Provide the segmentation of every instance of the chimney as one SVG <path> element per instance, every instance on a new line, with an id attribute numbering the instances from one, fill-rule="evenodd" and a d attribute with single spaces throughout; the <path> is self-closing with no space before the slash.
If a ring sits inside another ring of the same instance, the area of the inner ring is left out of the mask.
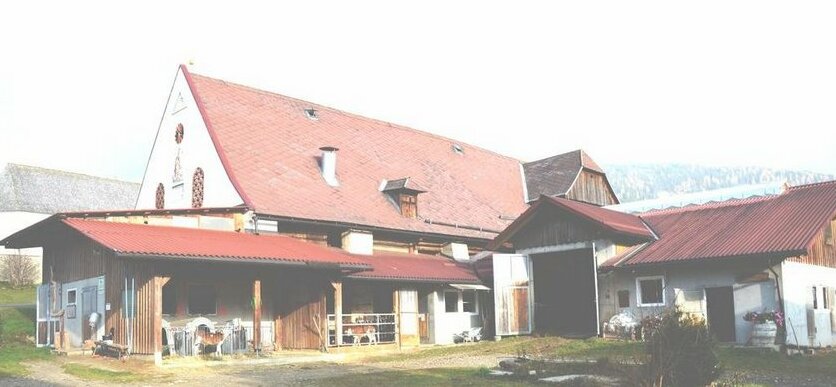
<path id="1" fill-rule="evenodd" d="M 461 243 L 454 243 L 448 243 L 442 246 L 442 250 L 441 253 L 446 256 L 452 258 L 457 261 L 469 261 L 470 258 L 467 244 Z"/>
<path id="2" fill-rule="evenodd" d="M 321 172 L 323 177 L 327 184 L 334 187 L 339 186 L 336 176 L 336 153 L 339 149 L 335 147 L 326 146 L 319 148 L 322 152 L 321 157 Z"/>

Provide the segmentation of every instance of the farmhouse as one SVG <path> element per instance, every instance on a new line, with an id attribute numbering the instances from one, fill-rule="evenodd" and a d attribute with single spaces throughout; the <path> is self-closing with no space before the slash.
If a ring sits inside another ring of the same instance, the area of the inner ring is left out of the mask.
<path id="1" fill-rule="evenodd" d="M 512 244 L 515 254 L 497 254 L 476 263 L 481 272 L 490 274 L 496 299 L 496 330 L 499 335 L 539 332 L 569 335 L 595 335 L 616 314 L 625 314 L 636 321 L 674 306 L 706 318 L 713 334 L 721 341 L 745 344 L 752 338 L 752 324 L 743 319 L 748 312 L 778 311 L 784 313 L 786 325 L 786 344 L 807 347 L 833 346 L 836 327 L 836 292 L 836 248 L 833 237 L 836 226 L 836 181 L 785 188 L 783 193 L 647 212 L 633 215 L 544 195 L 494 240 L 489 250 Z"/>
<path id="2" fill-rule="evenodd" d="M 233 339 L 222 344 L 227 351 L 254 349 L 306 349 L 375 344 L 407 345 L 452 343 L 456 336 L 490 335 L 493 324 L 493 298 L 469 263 L 470 257 L 483 252 L 485 246 L 540 194 L 563 197 L 597 206 L 619 203 L 601 168 L 582 150 L 527 163 L 454 140 L 268 92 L 194 74 L 183 65 L 178 69 L 148 163 L 135 208 L 98 212 L 63 213 L 47 219 L 2 241 L 8 247 L 43 246 L 45 258 L 43 284 L 39 292 L 38 343 L 69 348 L 82 347 L 85 340 L 113 333 L 113 340 L 139 354 L 193 353 L 189 339 L 199 329 L 226 330 Z"/>

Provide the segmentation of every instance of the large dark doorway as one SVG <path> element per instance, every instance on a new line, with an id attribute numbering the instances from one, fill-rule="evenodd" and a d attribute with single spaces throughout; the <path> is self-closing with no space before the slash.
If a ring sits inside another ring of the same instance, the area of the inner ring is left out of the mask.
<path id="1" fill-rule="evenodd" d="M 706 297 L 708 325 L 711 332 L 719 342 L 732 342 L 736 341 L 735 328 L 735 319 L 733 291 L 732 287 L 719 287 L 715 288 L 705 288 Z"/>
<path id="2" fill-rule="evenodd" d="M 595 278 L 596 272 L 593 254 L 590 248 L 565 252 L 533 255 L 535 318 L 535 331 L 542 334 L 552 334 L 570 337 L 589 337 L 597 334 L 597 314 Z"/>

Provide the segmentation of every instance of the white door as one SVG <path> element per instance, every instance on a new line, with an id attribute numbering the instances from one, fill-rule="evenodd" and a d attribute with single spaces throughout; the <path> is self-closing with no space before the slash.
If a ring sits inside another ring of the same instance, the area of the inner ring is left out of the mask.
<path id="1" fill-rule="evenodd" d="M 418 335 L 418 294 L 416 289 L 399 289 L 400 323 L 400 334 L 411 336 Z"/>
<path id="2" fill-rule="evenodd" d="M 830 309 L 831 305 L 830 296 L 832 295 L 829 288 L 820 286 L 815 288 L 816 296 L 814 311 L 815 333 L 813 345 L 819 347 L 831 346 L 833 342 L 831 318 L 831 313 Z"/>
<path id="3" fill-rule="evenodd" d="M 496 334 L 500 336 L 507 335 L 528 334 L 532 332 L 533 312 L 532 308 L 533 298 L 533 283 L 529 256 L 517 254 L 493 254 L 493 263 L 495 319 Z"/>

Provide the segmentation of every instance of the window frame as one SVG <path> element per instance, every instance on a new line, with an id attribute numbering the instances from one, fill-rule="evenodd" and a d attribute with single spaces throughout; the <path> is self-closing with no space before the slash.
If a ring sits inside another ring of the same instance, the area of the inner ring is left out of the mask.
<path id="1" fill-rule="evenodd" d="M 630 298 L 630 293 L 629 289 L 621 289 L 623 290 L 618 290 L 616 293 L 616 303 L 619 309 L 624 309 L 629 308 L 631 307 Z M 626 297 L 625 297 L 624 301 L 626 301 L 626 306 L 622 306 L 622 300 L 621 295 L 626 293 Z"/>
<path id="2" fill-rule="evenodd" d="M 829 287 L 825 286 L 821 286 L 821 296 L 820 309 L 823 310 L 828 310 L 830 309 L 829 304 L 830 302 Z"/>
<path id="3" fill-rule="evenodd" d="M 186 313 L 187 315 L 192 316 L 217 316 L 219 307 L 219 295 L 217 287 L 214 284 L 202 282 L 195 283 L 189 283 L 187 286 Z M 215 292 L 214 297 L 214 313 L 194 313 L 191 309 L 191 305 L 192 289 L 196 286 L 207 286 L 212 288 Z"/>
<path id="4" fill-rule="evenodd" d="M 465 290 L 459 290 L 460 294 L 459 299 L 460 297 L 461 309 L 460 307 L 461 312 L 459 313 L 464 313 L 468 314 L 473 315 L 479 314 L 479 299 L 477 291 L 473 289 L 469 289 Z M 464 300 L 464 294 L 467 293 L 473 294 L 473 312 L 466 311 L 464 308 L 465 303 Z"/>
<path id="5" fill-rule="evenodd" d="M 665 292 L 666 288 L 665 275 L 658 275 L 654 276 L 648 276 L 636 277 L 636 285 L 637 307 L 652 307 L 667 306 L 667 298 Z M 642 297 L 641 284 L 642 281 L 654 281 L 656 280 L 661 280 L 661 303 L 643 303 Z"/>
<path id="6" fill-rule="evenodd" d="M 444 296 L 445 313 L 460 313 L 461 311 L 461 299 L 460 294 L 458 290 L 444 290 L 443 294 Z M 457 299 L 456 302 L 456 310 L 454 311 L 448 311 L 448 307 L 447 309 L 448 304 L 447 300 L 448 298 L 448 294 L 455 294 Z"/>
<path id="7" fill-rule="evenodd" d="M 71 289 L 67 289 L 67 306 L 73 305 L 77 305 L 77 288 L 69 288 Z M 73 295 L 73 300 L 71 303 L 70 299 L 70 296 L 71 292 Z"/>
<path id="8" fill-rule="evenodd" d="M 398 202 L 402 217 L 413 218 L 417 218 L 418 210 L 417 195 L 409 193 L 402 193 L 404 192 L 398 194 Z"/>

